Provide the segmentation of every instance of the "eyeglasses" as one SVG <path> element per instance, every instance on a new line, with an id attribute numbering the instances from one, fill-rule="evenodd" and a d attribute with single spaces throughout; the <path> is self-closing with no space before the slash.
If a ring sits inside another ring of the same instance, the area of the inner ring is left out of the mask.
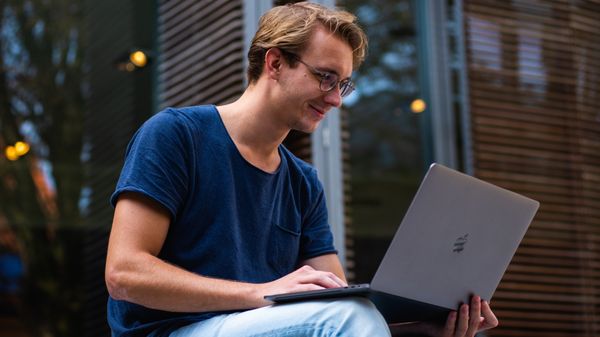
<path id="1" fill-rule="evenodd" d="M 347 96 L 352 93 L 355 89 L 354 84 L 350 78 L 340 80 L 338 75 L 334 73 L 329 72 L 321 71 L 314 67 L 308 64 L 301 60 L 298 56 L 294 54 L 290 54 L 293 58 L 307 67 L 313 75 L 315 75 L 320 81 L 320 89 L 324 92 L 328 92 L 332 90 L 337 86 L 339 86 L 340 94 L 342 98 Z"/>

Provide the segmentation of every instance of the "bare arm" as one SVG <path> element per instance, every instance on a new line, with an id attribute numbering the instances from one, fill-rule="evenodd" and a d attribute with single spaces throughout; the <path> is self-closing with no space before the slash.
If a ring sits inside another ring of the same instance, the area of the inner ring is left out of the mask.
<path id="1" fill-rule="evenodd" d="M 190 272 L 161 260 L 157 256 L 161 249 L 166 237 L 170 222 L 170 215 L 162 206 L 149 198 L 137 193 L 125 193 L 120 196 L 116 206 L 109 243 L 105 275 L 107 287 L 111 296 L 118 300 L 124 300 L 155 309 L 180 312 L 198 312 L 254 308 L 270 304 L 263 299 L 264 295 L 284 292 L 297 291 L 339 286 L 341 281 L 329 272 L 318 271 L 306 266 L 278 280 L 262 284 L 255 284 L 209 278 Z"/>

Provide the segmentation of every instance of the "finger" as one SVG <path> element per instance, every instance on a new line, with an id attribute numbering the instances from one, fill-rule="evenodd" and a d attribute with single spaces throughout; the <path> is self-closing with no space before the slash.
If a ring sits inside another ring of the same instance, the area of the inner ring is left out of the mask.
<path id="1" fill-rule="evenodd" d="M 333 272 L 329 272 L 321 271 L 321 273 L 325 273 L 323 275 L 328 278 L 334 281 L 335 283 L 336 284 L 331 287 L 344 287 L 348 284 L 334 273 Z"/>
<path id="2" fill-rule="evenodd" d="M 477 332 L 480 324 L 481 312 L 481 298 L 478 296 L 472 296 L 469 314 L 469 319 L 468 328 L 466 334 L 467 337 L 474 337 Z"/>
<path id="3" fill-rule="evenodd" d="M 329 272 L 318 272 L 318 281 L 321 283 L 317 283 L 320 285 L 327 288 L 332 288 L 341 287 L 345 286 L 345 283 L 338 277 L 333 273 Z"/>
<path id="4" fill-rule="evenodd" d="M 310 284 L 295 284 L 291 286 L 282 289 L 268 290 L 263 294 L 268 295 L 277 294 L 288 293 L 295 293 L 307 291 L 311 291 L 324 289 L 323 287 L 313 284 L 308 283 Z M 273 302 L 268 300 L 267 300 L 267 302 Z"/>
<path id="5" fill-rule="evenodd" d="M 337 282 L 335 281 L 333 273 L 318 271 L 313 271 L 309 272 L 306 272 L 298 277 L 297 282 L 304 284 L 314 284 L 320 286 L 324 288 L 334 288 L 342 286 Z"/>
<path id="6" fill-rule="evenodd" d="M 458 337 L 464 337 L 467 331 L 468 326 L 469 314 L 469 306 L 466 304 L 462 304 L 459 310 L 459 314 L 457 320 L 457 326 L 455 332 L 455 336 Z"/>
<path id="7" fill-rule="evenodd" d="M 343 280 L 336 275 L 337 274 L 331 273 L 333 281 L 334 280 L 340 287 L 344 287 L 349 285 Z"/>
<path id="8" fill-rule="evenodd" d="M 483 321 L 481 325 L 480 326 L 479 331 L 487 330 L 495 327 L 498 326 L 499 322 L 496 316 L 491 309 L 488 302 L 486 301 L 482 301 L 482 311 Z"/>
<path id="9" fill-rule="evenodd" d="M 319 271 L 308 265 L 304 265 L 295 272 L 299 275 L 302 275 L 304 280 L 307 282 L 313 283 L 316 280 L 320 280 L 319 284 L 324 287 L 328 288 L 339 287 L 343 287 L 347 286 L 347 283 L 333 273 L 324 271 Z"/>
<path id="10" fill-rule="evenodd" d="M 447 318 L 442 334 L 442 337 L 452 337 L 453 334 L 455 330 L 457 318 L 457 314 L 458 315 L 456 311 L 451 311 Z"/>
<path id="11" fill-rule="evenodd" d="M 290 292 L 298 292 L 309 291 L 325 289 L 324 287 L 315 284 L 309 283 L 307 284 L 299 284 L 294 287 Z"/>

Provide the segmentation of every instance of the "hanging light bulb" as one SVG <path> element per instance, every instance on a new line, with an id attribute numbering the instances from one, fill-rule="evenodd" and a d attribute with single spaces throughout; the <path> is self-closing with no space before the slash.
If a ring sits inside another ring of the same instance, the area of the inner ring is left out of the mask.
<path id="1" fill-rule="evenodd" d="M 137 67 L 142 68 L 146 66 L 148 61 L 148 59 L 147 54 L 140 50 L 137 50 L 131 53 L 129 58 L 131 63 Z"/>
<path id="2" fill-rule="evenodd" d="M 426 108 L 426 104 L 424 100 L 420 99 L 416 99 L 412 101 L 410 107 L 412 112 L 415 113 L 422 113 Z"/>
<path id="3" fill-rule="evenodd" d="M 148 66 L 152 61 L 152 52 L 148 50 L 140 48 L 133 48 L 128 51 L 121 54 L 113 61 L 113 65 L 120 71 L 130 72 L 134 72 L 142 69 Z"/>

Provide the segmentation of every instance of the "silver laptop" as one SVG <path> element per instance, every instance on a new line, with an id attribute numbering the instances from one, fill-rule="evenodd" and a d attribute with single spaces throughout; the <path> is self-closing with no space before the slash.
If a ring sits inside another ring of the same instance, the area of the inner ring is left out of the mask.
<path id="1" fill-rule="evenodd" d="M 489 302 L 539 207 L 539 202 L 438 164 L 432 164 L 422 182 L 379 267 L 370 284 L 352 285 L 346 287 L 296 293 L 269 295 L 264 298 L 277 303 L 305 300 L 349 296 L 365 296 L 370 297 L 389 323 L 423 320 L 444 320 L 449 310 L 455 310 L 463 303 L 468 303 L 471 296 L 476 294 Z"/>

